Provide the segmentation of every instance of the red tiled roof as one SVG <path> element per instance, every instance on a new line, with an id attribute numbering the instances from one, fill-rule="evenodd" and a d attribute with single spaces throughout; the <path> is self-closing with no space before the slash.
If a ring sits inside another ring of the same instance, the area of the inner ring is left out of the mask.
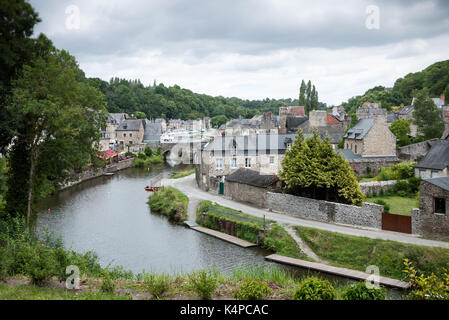
<path id="1" fill-rule="evenodd" d="M 327 124 L 338 124 L 341 122 L 339 121 L 335 118 L 328 114 L 327 115 Z"/>
<path id="2" fill-rule="evenodd" d="M 106 151 L 102 154 L 100 155 L 96 155 L 101 159 L 105 158 L 107 160 L 115 156 L 119 155 L 116 151 L 112 150 L 108 150 Z"/>

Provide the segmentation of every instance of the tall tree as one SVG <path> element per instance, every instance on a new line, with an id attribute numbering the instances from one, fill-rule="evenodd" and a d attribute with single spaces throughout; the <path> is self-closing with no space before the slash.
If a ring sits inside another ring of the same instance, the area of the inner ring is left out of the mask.
<path id="1" fill-rule="evenodd" d="M 34 40 L 30 38 L 32 36 L 34 27 L 40 20 L 37 13 L 34 10 L 31 5 L 23 0 L 9 1 L 11 0 L 0 0 L 0 71 L 0 153 L 10 142 L 12 137 L 13 119 L 13 114 L 8 113 L 6 106 L 11 90 L 11 82 L 19 74 L 23 64 L 27 63 L 32 59 Z"/>
<path id="2" fill-rule="evenodd" d="M 312 137 L 305 138 L 300 128 L 299 129 L 291 149 L 286 152 L 284 160 L 282 162 L 282 169 L 279 174 L 279 178 L 286 183 L 286 191 L 291 194 L 346 203 L 356 205 L 361 205 L 364 197 L 354 173 L 349 164 L 340 153 L 337 153 L 332 147 L 328 137 L 321 139 L 317 131 L 314 131 Z"/>
<path id="3" fill-rule="evenodd" d="M 414 92 L 415 100 L 414 105 L 413 118 L 413 122 L 417 125 L 418 137 L 427 140 L 427 139 L 440 138 L 444 130 L 444 124 L 442 119 L 440 115 L 440 112 L 433 102 L 433 101 L 429 96 L 429 91 L 426 87 L 422 90 Z"/>
<path id="4" fill-rule="evenodd" d="M 303 79 L 300 86 L 299 100 L 298 102 L 299 106 L 305 106 L 306 102 L 306 85 Z"/>
<path id="5" fill-rule="evenodd" d="M 40 57 L 31 65 L 24 66 L 22 76 L 13 82 L 12 100 L 8 107 L 9 112 L 16 114 L 18 119 L 23 123 L 22 129 L 15 132 L 16 137 L 11 155 L 13 159 L 19 149 L 26 152 L 17 153 L 23 155 L 23 167 L 27 167 L 27 185 L 16 185 L 16 181 L 8 180 L 8 190 L 21 189 L 26 188 L 26 212 L 27 222 L 29 227 L 33 202 L 36 191 L 45 179 L 49 179 L 55 182 L 62 182 L 68 177 L 71 170 L 80 168 L 89 161 L 89 156 L 95 153 L 97 149 L 100 130 L 101 126 L 105 124 L 105 102 L 103 94 L 97 89 L 88 85 L 83 73 L 79 68 L 75 59 L 63 50 L 52 49 L 50 53 L 44 57 Z"/>
<path id="6" fill-rule="evenodd" d="M 310 79 L 307 83 L 306 88 L 306 94 L 305 111 L 306 115 L 308 116 L 310 111 L 312 110 L 311 100 L 312 98 L 312 85 Z"/>
<path id="7" fill-rule="evenodd" d="M 398 141 L 397 145 L 400 147 L 410 144 L 411 142 L 409 135 L 411 132 L 410 123 L 408 120 L 402 119 L 400 120 L 396 120 L 391 124 L 390 128 L 391 132 L 395 135 Z"/>
<path id="8" fill-rule="evenodd" d="M 316 90 L 315 85 L 313 85 L 311 93 L 311 99 L 310 103 L 311 107 L 311 110 L 317 110 L 318 108 L 318 92 Z"/>

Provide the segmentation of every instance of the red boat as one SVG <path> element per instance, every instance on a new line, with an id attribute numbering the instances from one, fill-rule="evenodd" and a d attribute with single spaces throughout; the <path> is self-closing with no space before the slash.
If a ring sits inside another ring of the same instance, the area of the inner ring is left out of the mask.
<path id="1" fill-rule="evenodd" d="M 156 192 L 158 189 L 158 187 L 152 187 L 149 186 L 145 187 L 145 190 L 148 191 Z"/>

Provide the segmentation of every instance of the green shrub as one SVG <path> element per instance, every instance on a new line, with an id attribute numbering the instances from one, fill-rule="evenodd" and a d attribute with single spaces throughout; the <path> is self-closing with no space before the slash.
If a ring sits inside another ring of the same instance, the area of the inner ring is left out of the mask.
<path id="1" fill-rule="evenodd" d="M 0 281 L 2 281 L 10 275 L 10 270 L 12 263 L 12 258 L 8 249 L 0 247 Z"/>
<path id="2" fill-rule="evenodd" d="M 389 167 L 383 167 L 379 173 L 376 177 L 378 181 L 395 180 L 407 179 L 413 177 L 414 175 L 414 167 L 416 163 L 417 162 L 402 162 Z"/>
<path id="3" fill-rule="evenodd" d="M 138 159 L 143 159 L 144 161 L 147 157 L 145 153 L 143 152 L 139 152 L 137 156 Z"/>
<path id="4" fill-rule="evenodd" d="M 381 199 L 378 199 L 373 202 L 376 204 L 385 206 L 384 207 L 384 212 L 386 213 L 390 212 L 390 205 L 388 203 Z"/>
<path id="5" fill-rule="evenodd" d="M 409 183 L 405 180 L 399 180 L 401 181 L 397 181 L 396 185 L 394 187 L 394 191 L 397 192 L 402 191 L 407 192 L 409 187 L 408 184 Z"/>
<path id="6" fill-rule="evenodd" d="M 189 285 L 192 290 L 201 298 L 206 300 L 210 300 L 218 285 L 217 277 L 210 271 L 202 270 L 193 273 L 189 275 Z"/>
<path id="7" fill-rule="evenodd" d="M 187 219 L 187 213 L 188 197 L 182 193 L 178 190 L 172 187 L 161 187 L 158 191 L 151 195 L 149 197 L 148 203 L 152 211 L 152 212 L 161 214 L 166 216 L 172 221 L 179 223 Z"/>
<path id="8" fill-rule="evenodd" d="M 144 160 L 140 158 L 135 158 L 133 162 L 132 166 L 136 168 L 143 168 L 145 165 L 145 160 Z"/>
<path id="9" fill-rule="evenodd" d="M 151 148 L 152 147 L 146 146 L 144 150 L 144 152 L 147 157 L 151 157 L 153 153 L 153 152 Z"/>
<path id="10" fill-rule="evenodd" d="M 56 268 L 57 262 L 51 252 L 52 251 L 42 246 L 35 245 L 30 247 L 22 253 L 25 255 L 23 256 L 24 260 L 23 267 L 24 274 L 30 277 L 33 284 L 40 285 L 45 281 L 58 274 Z"/>
<path id="11" fill-rule="evenodd" d="M 409 192 L 414 194 L 418 192 L 420 187 L 421 181 L 421 179 L 416 177 L 412 177 L 407 179 L 408 183 L 408 190 Z"/>
<path id="12" fill-rule="evenodd" d="M 297 300 L 332 300 L 336 297 L 336 292 L 334 288 L 329 281 L 319 279 L 315 277 L 310 277 L 300 282 L 298 288 L 294 291 L 292 299 Z"/>
<path id="13" fill-rule="evenodd" d="M 381 287 L 382 288 L 376 289 L 377 288 L 368 289 L 364 281 L 359 283 L 351 285 L 345 289 L 342 296 L 344 300 L 385 300 L 386 296 L 386 289 Z"/>
<path id="14" fill-rule="evenodd" d="M 271 295 L 273 291 L 269 288 L 267 282 L 251 279 L 247 279 L 241 284 L 239 288 L 234 293 L 234 298 L 241 300 L 259 300 L 263 299 L 267 296 Z"/>
<path id="15" fill-rule="evenodd" d="M 159 275 L 154 275 L 150 274 L 152 275 L 146 275 L 144 281 L 145 286 L 148 291 L 156 298 L 158 299 L 162 297 L 165 292 L 169 289 L 170 279 L 168 276 L 163 274 Z"/>
<path id="16" fill-rule="evenodd" d="M 108 270 L 106 269 L 105 269 L 102 274 L 103 274 L 102 279 L 102 284 L 100 290 L 104 293 L 110 294 L 114 294 L 116 286 L 116 284 L 114 280 L 112 280 L 111 276 Z"/>

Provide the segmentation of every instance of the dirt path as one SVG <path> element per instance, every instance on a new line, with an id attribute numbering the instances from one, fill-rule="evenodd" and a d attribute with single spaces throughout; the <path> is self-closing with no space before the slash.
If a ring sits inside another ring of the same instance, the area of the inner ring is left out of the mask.
<path id="1" fill-rule="evenodd" d="M 303 242 L 301 238 L 296 234 L 296 232 L 292 226 L 288 225 L 282 225 L 289 234 L 297 243 L 301 250 L 310 258 L 317 262 L 324 264 L 329 264 L 327 261 L 323 260 L 317 256 L 309 246 Z"/>

